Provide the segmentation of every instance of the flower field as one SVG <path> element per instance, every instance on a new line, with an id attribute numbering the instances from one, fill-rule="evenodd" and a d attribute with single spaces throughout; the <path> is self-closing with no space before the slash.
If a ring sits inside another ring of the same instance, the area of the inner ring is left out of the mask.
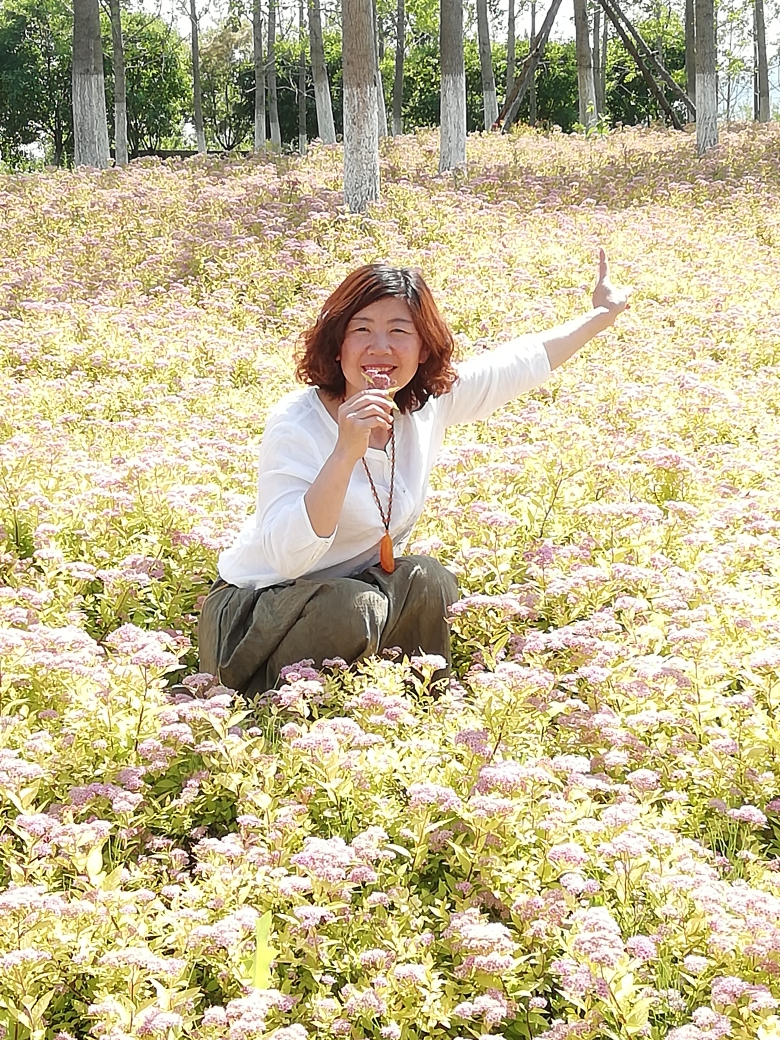
<path id="1" fill-rule="evenodd" d="M 362 218 L 343 211 L 339 152 L 315 147 L 306 159 L 141 161 L 126 170 L 0 176 L 0 1034 L 13 1039 L 314 1040 L 575 1040 L 780 1040 L 780 282 L 780 126 L 724 131 L 719 148 L 699 161 L 691 136 L 632 130 L 594 138 L 531 135 L 471 138 L 468 174 L 437 176 L 437 137 L 426 134 L 383 143 L 383 201 Z M 546 328 L 588 308 L 599 244 L 609 251 L 614 281 L 633 288 L 631 310 L 542 387 L 485 422 L 452 430 L 413 547 L 455 568 L 464 594 L 452 618 L 459 681 L 440 691 L 431 680 L 436 660 L 371 660 L 356 668 L 291 666 L 279 691 L 249 705 L 197 674 L 197 609 L 254 496 L 255 455 L 267 408 L 291 386 L 295 339 L 349 269 L 374 259 L 421 266 L 465 355 L 521 332 Z M 165 693 L 182 676 L 197 697 Z"/>

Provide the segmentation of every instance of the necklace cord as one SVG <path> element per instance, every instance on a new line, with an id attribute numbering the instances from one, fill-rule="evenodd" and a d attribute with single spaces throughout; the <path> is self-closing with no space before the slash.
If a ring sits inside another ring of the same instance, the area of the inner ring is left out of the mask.
<path id="1" fill-rule="evenodd" d="M 391 427 L 390 441 L 391 473 L 388 505 L 386 514 L 382 507 L 376 487 L 366 462 L 365 457 L 361 459 L 372 493 L 375 502 L 379 512 L 385 532 L 389 535 L 389 530 L 393 501 L 396 454 L 395 447 L 395 426 Z"/>

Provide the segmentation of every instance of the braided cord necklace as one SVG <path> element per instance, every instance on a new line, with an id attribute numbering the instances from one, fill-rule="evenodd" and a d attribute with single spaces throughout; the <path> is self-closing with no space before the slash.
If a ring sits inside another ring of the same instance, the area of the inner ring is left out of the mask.
<path id="1" fill-rule="evenodd" d="M 382 537 L 379 544 L 380 566 L 386 573 L 391 573 L 395 570 L 393 543 L 389 531 L 393 501 L 396 454 L 395 447 L 395 429 L 393 425 L 390 435 L 390 442 L 391 474 L 388 504 L 386 514 L 381 504 L 376 487 L 365 459 L 361 459 L 366 475 L 370 485 L 373 497 L 380 515 L 385 532 Z"/>

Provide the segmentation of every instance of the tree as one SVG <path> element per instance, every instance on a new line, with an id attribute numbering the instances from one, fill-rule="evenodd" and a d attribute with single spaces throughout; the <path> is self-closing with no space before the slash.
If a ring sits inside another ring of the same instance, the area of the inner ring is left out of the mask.
<path id="1" fill-rule="evenodd" d="M 189 9 L 189 14 L 191 26 L 191 46 L 192 68 L 193 98 L 193 119 L 196 136 L 196 146 L 199 153 L 206 153 L 206 144 L 202 105 L 202 92 L 200 62 L 199 29 L 199 23 L 196 5 L 196 0 L 190 0 Z"/>
<path id="2" fill-rule="evenodd" d="M 537 77 L 534 69 L 529 88 L 529 122 L 531 126 L 536 126 L 537 120 L 537 105 L 536 82 Z M 534 39 L 536 35 L 536 4 L 535 0 L 531 0 L 530 17 L 530 40 Z M 514 54 L 513 56 L 513 66 L 514 64 Z"/>
<path id="3" fill-rule="evenodd" d="M 343 106 L 344 128 L 344 188 L 345 200 L 351 212 L 363 212 L 368 203 L 379 199 L 379 169 L 376 70 L 373 15 L 371 0 L 343 0 Z"/>
<path id="4" fill-rule="evenodd" d="M 334 144 L 336 139 L 329 79 L 325 59 L 320 4 L 320 0 L 309 0 L 308 9 L 311 59 L 317 117 L 318 136 L 324 144 Z"/>
<path id="5" fill-rule="evenodd" d="M 123 37 L 127 90 L 127 120 L 129 153 L 133 158 L 143 151 L 152 151 L 165 147 L 183 147 L 183 118 L 188 111 L 192 97 L 186 42 L 161 18 L 138 12 L 125 12 L 123 16 Z"/>
<path id="6" fill-rule="evenodd" d="M 397 0 L 396 17 L 396 39 L 393 86 L 393 135 L 399 135 L 403 133 L 403 120 L 402 115 L 405 47 L 405 5 L 404 0 Z"/>
<path id="7" fill-rule="evenodd" d="M 6 162 L 13 163 L 21 158 L 20 148 L 43 141 L 50 160 L 59 167 L 72 152 L 72 15 L 64 0 L 16 0 L 13 11 L 7 8 L 0 10 L 0 154 Z"/>
<path id="8" fill-rule="evenodd" d="M 466 164 L 466 93 L 464 56 L 462 0 L 440 0 L 440 41 L 441 83 L 440 106 L 440 145 L 439 172 L 444 172 Z"/>
<path id="9" fill-rule="evenodd" d="M 686 90 L 691 100 L 695 105 L 696 99 L 696 46 L 695 23 L 695 0 L 685 0 L 685 58 Z"/>
<path id="10" fill-rule="evenodd" d="M 128 161 L 127 118 L 126 79 L 120 0 L 109 0 L 110 16 L 112 35 L 112 62 L 114 82 L 114 122 L 115 160 L 117 165 L 126 166 Z"/>
<path id="11" fill-rule="evenodd" d="M 602 50 L 601 45 L 601 6 L 596 2 L 593 9 L 593 44 L 592 48 L 593 64 L 593 71 L 596 105 L 596 114 L 600 117 L 604 112 L 604 95 L 603 68 L 606 58 L 606 49 Z"/>
<path id="12" fill-rule="evenodd" d="M 262 18 L 261 0 L 253 0 L 252 15 L 252 23 L 254 86 L 254 126 L 253 145 L 255 153 L 264 151 L 266 147 L 265 84 L 265 75 L 263 53 Z"/>
<path id="13" fill-rule="evenodd" d="M 515 31 L 515 0 L 508 0 L 507 39 L 506 84 L 506 94 L 510 91 L 514 81 L 515 73 L 516 40 Z M 535 0 L 531 0 L 531 36 L 534 36 L 535 10 Z"/>
<path id="14" fill-rule="evenodd" d="M 103 55 L 98 0 L 73 0 L 73 51 L 72 84 L 74 141 L 74 161 L 77 166 L 84 165 L 105 168 L 110 164 L 110 160 L 103 67 Z"/>
<path id="15" fill-rule="evenodd" d="M 307 66 L 305 42 L 306 29 L 304 23 L 304 0 L 299 0 L 298 7 L 299 22 L 298 27 L 298 39 L 299 55 L 297 93 L 298 107 L 298 150 L 301 155 L 306 154 L 308 139 L 306 128 L 306 76 Z"/>
<path id="16" fill-rule="evenodd" d="M 281 148 L 281 136 L 278 105 L 277 76 L 276 63 L 276 0 L 268 0 L 268 41 L 267 74 L 269 105 L 269 120 L 271 143 L 273 148 L 278 152 Z"/>
<path id="17" fill-rule="evenodd" d="M 382 49 L 381 40 L 381 26 L 377 11 L 376 0 L 371 0 L 372 10 L 374 60 L 377 106 L 378 132 L 378 137 L 383 138 L 388 136 L 388 129 L 386 109 L 384 94 L 384 86 L 380 66 L 380 61 Z"/>
<path id="18" fill-rule="evenodd" d="M 650 88 L 634 57 L 630 54 L 621 40 L 617 39 L 610 45 L 606 104 L 612 124 L 633 125 L 658 120 L 667 114 L 660 105 L 658 97 Z M 649 19 L 635 27 L 638 36 L 645 40 L 653 39 L 656 50 L 663 50 L 665 67 L 674 79 L 679 81 L 683 78 L 685 65 L 685 38 L 684 27 L 677 16 L 664 16 L 661 20 Z M 686 119 L 687 107 L 666 83 L 656 81 L 655 91 L 663 90 L 666 104 L 671 108 L 681 126 Z"/>
<path id="19" fill-rule="evenodd" d="M 254 105 L 250 103 L 254 80 L 253 27 L 234 16 L 229 16 L 226 20 L 205 34 L 200 49 L 200 84 L 204 138 L 204 144 L 217 144 L 221 149 L 231 150 L 241 145 L 254 129 Z"/>
<path id="20" fill-rule="evenodd" d="M 756 92 L 755 117 L 760 122 L 768 122 L 770 118 L 769 84 L 764 9 L 764 0 L 753 0 L 755 47 L 755 70 Z"/>
<path id="21" fill-rule="evenodd" d="M 718 144 L 715 24 L 714 0 L 695 0 L 696 48 L 696 107 L 697 151 L 700 156 Z"/>
<path id="22" fill-rule="evenodd" d="M 589 35 L 587 0 L 574 0 L 575 37 L 577 60 L 579 99 L 579 122 L 586 128 L 590 127 L 596 123 L 596 100 Z"/>
<path id="23" fill-rule="evenodd" d="M 489 30 L 487 0 L 477 0 L 476 5 L 477 12 L 478 40 L 480 59 L 484 113 L 484 125 L 486 130 L 490 129 L 496 121 L 498 116 L 498 109 Z"/>

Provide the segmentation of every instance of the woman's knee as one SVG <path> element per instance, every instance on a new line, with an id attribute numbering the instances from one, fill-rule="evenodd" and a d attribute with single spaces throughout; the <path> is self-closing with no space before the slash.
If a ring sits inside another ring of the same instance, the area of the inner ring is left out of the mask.
<path id="1" fill-rule="evenodd" d="M 459 598 L 457 579 L 454 574 L 435 558 L 427 555 L 413 555 L 403 558 L 410 563 L 410 572 L 409 577 L 412 582 L 419 582 L 427 588 L 430 594 L 439 589 L 443 603 L 448 606 Z"/>
<path id="2" fill-rule="evenodd" d="M 380 591 L 354 579 L 340 579 L 329 584 L 324 584 L 310 603 L 307 613 L 316 612 L 318 624 L 332 639 L 334 643 L 357 645 L 365 641 L 368 647 L 378 646 L 381 633 L 387 619 L 388 608 L 387 599 Z M 373 649 L 364 652 L 372 653 Z"/>

